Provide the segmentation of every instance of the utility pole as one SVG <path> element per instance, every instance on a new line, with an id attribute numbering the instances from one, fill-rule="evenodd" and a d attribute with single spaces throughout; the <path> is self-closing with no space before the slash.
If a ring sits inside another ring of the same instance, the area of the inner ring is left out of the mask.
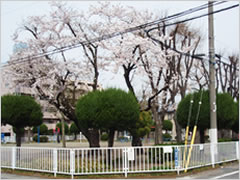
<path id="1" fill-rule="evenodd" d="M 208 4 L 208 13 L 209 13 L 208 17 L 209 35 L 209 73 L 210 78 L 209 76 L 210 84 L 209 82 L 210 101 L 210 141 L 212 144 L 216 144 L 217 142 L 217 129 L 216 110 L 216 99 L 215 80 L 215 67 L 216 61 L 215 61 L 214 42 L 214 31 L 213 14 L 211 14 L 213 11 L 213 1 L 209 1 Z"/>

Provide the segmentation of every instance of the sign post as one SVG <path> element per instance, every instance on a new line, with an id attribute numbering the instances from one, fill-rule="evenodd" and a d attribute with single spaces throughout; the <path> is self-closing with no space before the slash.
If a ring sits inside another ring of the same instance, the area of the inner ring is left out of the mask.
<path id="1" fill-rule="evenodd" d="M 175 169 L 177 169 L 177 172 L 179 176 L 179 164 L 178 151 L 179 153 L 178 147 L 175 147 L 174 150 L 174 157 L 175 165 Z"/>
<path id="2" fill-rule="evenodd" d="M 3 133 L 1 133 L 1 142 L 4 143 L 5 143 L 5 138 L 4 140 L 5 134 Z"/>

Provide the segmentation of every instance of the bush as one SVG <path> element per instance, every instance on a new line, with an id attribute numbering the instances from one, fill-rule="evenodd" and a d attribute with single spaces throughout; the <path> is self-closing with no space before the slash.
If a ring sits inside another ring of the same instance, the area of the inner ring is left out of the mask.
<path id="1" fill-rule="evenodd" d="M 169 120 L 164 120 L 163 123 L 163 130 L 170 131 L 172 130 L 172 126 L 173 126 L 172 122 Z"/>
<path id="2" fill-rule="evenodd" d="M 219 141 L 217 142 L 228 142 L 233 140 L 230 138 L 221 138 L 217 140 Z"/>
<path id="3" fill-rule="evenodd" d="M 47 135 L 48 133 L 48 126 L 47 128 L 46 124 L 41 124 L 40 127 L 40 135 Z M 36 126 L 34 126 L 32 130 L 33 132 L 34 133 L 38 133 L 38 127 Z"/>
<path id="4" fill-rule="evenodd" d="M 67 123 L 65 122 L 64 121 L 65 134 L 66 136 L 69 132 L 69 128 Z M 60 134 L 62 134 L 62 126 L 61 122 L 60 122 L 56 124 L 56 129 L 59 128 L 60 130 Z"/>
<path id="5" fill-rule="evenodd" d="M 40 142 L 48 142 L 48 137 L 46 136 L 40 136 Z M 38 142 L 38 135 L 36 135 L 33 137 L 33 141 Z"/>
<path id="6" fill-rule="evenodd" d="M 76 124 L 74 123 L 76 122 L 73 122 L 70 127 L 70 131 L 69 129 L 71 135 L 72 134 L 76 134 L 80 133 L 80 131 Z"/>
<path id="7" fill-rule="evenodd" d="M 166 133 L 167 134 L 163 134 L 163 140 L 166 141 L 170 141 L 172 137 L 171 136 L 170 134 Z"/>
<path id="8" fill-rule="evenodd" d="M 107 133 L 103 133 L 101 136 L 101 140 L 103 141 L 107 141 L 108 139 L 108 134 Z"/>
<path id="9" fill-rule="evenodd" d="M 48 135 L 55 135 L 53 133 L 53 129 L 49 129 L 48 131 Z"/>

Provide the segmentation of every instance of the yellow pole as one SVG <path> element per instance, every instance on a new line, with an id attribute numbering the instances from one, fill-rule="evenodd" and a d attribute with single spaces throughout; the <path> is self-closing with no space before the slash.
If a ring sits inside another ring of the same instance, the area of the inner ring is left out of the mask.
<path id="1" fill-rule="evenodd" d="M 185 163 L 187 150 L 187 145 L 188 141 L 186 140 L 188 140 L 189 126 L 186 127 L 185 141 L 184 155 L 183 158 L 183 169 L 185 167 Z"/>
<path id="2" fill-rule="evenodd" d="M 185 170 L 183 171 L 186 172 L 187 172 L 187 170 L 189 163 L 191 155 L 192 147 L 192 146 L 194 143 L 195 136 L 196 134 L 197 126 L 195 125 L 194 127 L 193 134 L 191 142 L 191 146 L 190 147 L 188 156 Z"/>

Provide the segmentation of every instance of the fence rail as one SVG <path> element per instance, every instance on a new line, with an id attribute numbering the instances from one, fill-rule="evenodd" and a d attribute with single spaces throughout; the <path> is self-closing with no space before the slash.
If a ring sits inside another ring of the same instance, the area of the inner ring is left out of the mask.
<path id="1" fill-rule="evenodd" d="M 192 146 L 191 158 L 187 167 L 185 166 L 186 158 L 184 161 L 184 151 L 188 155 L 191 146 L 155 146 L 133 147 L 94 148 L 38 148 L 30 147 L 1 147 L 1 168 L 23 169 L 26 170 L 47 172 L 57 174 L 67 174 L 72 176 L 77 175 L 100 174 L 111 174 L 124 173 L 126 177 L 128 173 L 161 172 L 173 171 L 178 172 L 185 170 L 185 168 L 190 169 L 205 166 L 212 165 L 223 162 L 238 160 L 239 158 L 239 142 L 228 142 L 226 143 L 220 143 L 212 145 L 210 144 L 196 144 Z"/>

